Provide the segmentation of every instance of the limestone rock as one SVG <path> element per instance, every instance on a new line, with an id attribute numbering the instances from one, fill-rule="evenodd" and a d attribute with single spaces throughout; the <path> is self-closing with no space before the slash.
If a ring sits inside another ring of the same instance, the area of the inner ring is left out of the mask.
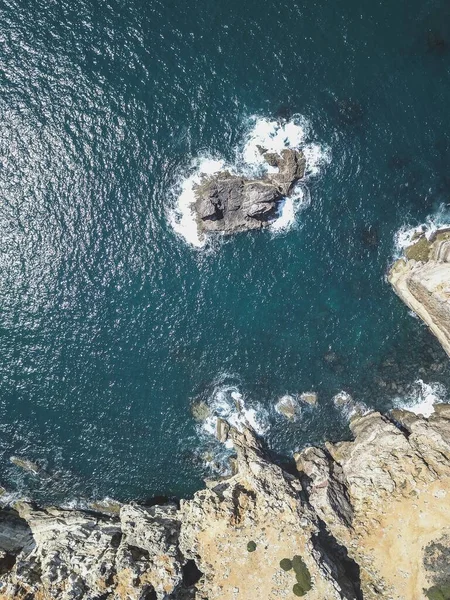
<path id="1" fill-rule="evenodd" d="M 450 231 L 442 230 L 436 233 L 428 240 L 424 234 L 417 236 L 410 247 L 405 250 L 405 257 L 396 261 L 390 270 L 388 278 L 398 296 L 422 319 L 439 340 L 447 354 L 450 355 Z"/>
<path id="2" fill-rule="evenodd" d="M 315 392 L 305 392 L 300 395 L 300 399 L 303 403 L 304 402 L 313 406 L 317 404 L 318 398 L 318 394 Z"/>
<path id="3" fill-rule="evenodd" d="M 292 597 L 292 587 L 296 582 L 295 575 L 282 569 L 279 564 L 283 559 L 301 556 L 312 579 L 312 588 L 307 597 L 312 600 L 358 598 L 358 584 L 350 580 L 346 573 L 347 559 L 331 549 L 335 543 L 332 538 L 326 540 L 316 515 L 306 500 L 300 480 L 272 462 L 251 430 L 245 429 L 242 433 L 232 429 L 230 434 L 237 452 L 237 473 L 232 477 L 196 494 L 192 501 L 181 501 L 181 523 L 180 546 L 183 553 L 196 561 L 204 575 L 195 597 L 204 600 L 260 599 L 273 600 Z"/>
<path id="4" fill-rule="evenodd" d="M 224 443 L 228 440 L 230 430 L 230 426 L 226 420 L 219 418 L 217 419 L 216 428 L 216 436 L 219 442 Z"/>
<path id="5" fill-rule="evenodd" d="M 391 419 L 374 412 L 354 418 L 350 425 L 356 441 L 326 444 L 326 450 L 309 448 L 296 455 L 297 468 L 307 476 L 307 487 L 310 503 L 340 542 L 347 547 L 350 555 L 359 566 L 364 598 L 425 599 L 424 591 L 433 585 L 433 577 L 424 564 L 424 548 L 450 530 L 450 505 L 442 499 L 450 497 L 450 405 L 437 405 L 435 413 L 428 420 L 407 411 L 393 411 Z"/>
<path id="6" fill-rule="evenodd" d="M 0 598 L 20 599 L 40 597 L 62 600 L 105 598 L 136 600 L 147 598 L 166 599 L 175 590 L 186 593 L 182 583 L 182 569 L 185 561 L 179 551 L 178 542 L 180 524 L 176 507 L 171 505 L 147 508 L 130 505 L 123 506 L 120 512 L 120 518 L 79 510 L 64 510 L 57 508 L 38 509 L 28 502 L 15 503 L 14 530 L 10 521 L 0 520 L 0 549 L 14 555 L 10 570 L 0 580 Z M 19 532 L 12 538 L 11 531 Z"/>
<path id="7" fill-rule="evenodd" d="M 5 600 L 232 600 L 277 600 L 290 597 L 297 577 L 307 589 L 308 600 L 402 600 L 426 600 L 425 592 L 436 596 L 450 581 L 447 557 L 450 546 L 450 405 L 440 403 L 428 419 L 400 409 L 387 416 L 374 412 L 361 416 L 355 415 L 350 424 L 354 440 L 305 449 L 295 455 L 297 473 L 278 466 L 251 429 L 236 430 L 223 421 L 223 439 L 232 440 L 236 453 L 233 476 L 208 482 L 208 486 L 178 506 L 174 504 L 146 507 L 133 504 L 117 505 L 105 515 L 97 502 L 94 511 L 39 508 L 24 500 L 0 511 L 0 599 Z M 301 565 L 301 572 L 283 569 L 279 563 Z"/>
<path id="8" fill-rule="evenodd" d="M 283 416 L 289 420 L 294 420 L 298 415 L 300 411 L 296 398 L 292 396 L 288 395 L 283 395 L 278 401 L 275 406 L 276 411 Z"/>

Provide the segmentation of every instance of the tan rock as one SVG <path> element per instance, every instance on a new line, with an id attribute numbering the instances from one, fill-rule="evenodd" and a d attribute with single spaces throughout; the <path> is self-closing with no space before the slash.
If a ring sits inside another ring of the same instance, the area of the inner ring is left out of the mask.
<path id="1" fill-rule="evenodd" d="M 318 400 L 318 394 L 315 392 L 305 392 L 300 395 L 300 399 L 301 401 L 311 405 L 316 405 Z"/>
<path id="2" fill-rule="evenodd" d="M 48 507 L 44 509 L 22 501 L 0 512 L 0 599 L 5 600 L 45 599 L 72 600 L 91 600 L 96 597 L 114 600 L 141 600 L 147 598 L 182 600 L 276 600 L 293 598 L 294 571 L 281 568 L 280 561 L 300 556 L 311 584 L 307 599 L 425 600 L 425 590 L 438 590 L 449 575 L 446 557 L 450 545 L 450 405 L 439 404 L 429 419 L 398 409 L 389 418 L 374 412 L 354 417 L 350 424 L 355 440 L 326 445 L 322 448 L 308 447 L 295 455 L 298 474 L 288 473 L 273 461 L 250 429 L 228 431 L 237 452 L 233 477 L 213 481 L 178 508 L 174 505 L 144 507 L 125 503 L 116 515 Z"/>
<path id="3" fill-rule="evenodd" d="M 446 352 L 450 355 L 450 233 L 447 229 L 435 234 L 431 240 L 427 240 L 424 234 L 418 237 L 410 247 L 405 250 L 405 257 L 396 261 L 390 270 L 388 278 L 396 293 L 407 305 L 414 312 L 423 320 L 438 339 Z"/>
<path id="4" fill-rule="evenodd" d="M 276 411 L 283 416 L 289 420 L 294 420 L 298 415 L 300 411 L 299 408 L 298 403 L 295 397 L 288 395 L 283 395 L 278 401 L 275 406 Z"/>

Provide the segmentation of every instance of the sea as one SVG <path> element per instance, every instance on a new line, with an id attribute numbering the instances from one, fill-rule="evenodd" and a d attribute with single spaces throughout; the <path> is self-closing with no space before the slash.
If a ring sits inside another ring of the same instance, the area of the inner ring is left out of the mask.
<path id="1" fill-rule="evenodd" d="M 434 403 L 449 400 L 450 362 L 438 342 L 392 291 L 385 275 L 416 227 L 434 228 L 450 221 L 450 3 L 446 0 L 245 0 L 0 0 L 0 483 L 9 493 L 46 503 L 80 503 L 103 498 L 149 502 L 157 496 L 189 496 L 202 487 L 204 478 L 227 472 L 229 450 L 214 441 L 215 418 L 223 416 L 239 427 L 252 424 L 277 461 L 289 463 L 294 452 L 308 445 L 350 438 L 349 419 L 356 409 L 387 411 L 400 405 L 430 416 Z M 223 169 L 253 177 L 266 171 L 256 146 L 278 151 L 288 146 L 304 150 L 308 172 L 267 229 L 229 236 L 199 236 L 192 211 L 193 189 L 203 175 Z M 286 397 L 299 406 L 291 421 L 277 410 Z M 22 469 L 10 457 L 23 458 L 35 464 L 39 474 Z M 307 391 L 318 395 L 314 407 L 299 399 Z"/>

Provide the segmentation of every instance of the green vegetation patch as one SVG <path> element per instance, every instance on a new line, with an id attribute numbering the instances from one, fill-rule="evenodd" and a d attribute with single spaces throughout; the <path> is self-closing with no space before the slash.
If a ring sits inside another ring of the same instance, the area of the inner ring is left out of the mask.
<path id="1" fill-rule="evenodd" d="M 297 583 L 303 590 L 305 593 L 310 590 L 312 586 L 311 577 L 310 573 L 305 563 L 301 557 L 297 555 L 293 557 L 292 563 L 295 574 L 296 575 Z"/>
<path id="2" fill-rule="evenodd" d="M 291 559 L 285 558 L 280 561 L 280 566 L 284 571 L 288 571 L 292 569 L 293 567 Z"/>
<path id="3" fill-rule="evenodd" d="M 444 585 L 446 584 L 438 586 L 434 586 L 428 589 L 429 590 L 424 590 L 426 597 L 430 600 L 450 600 L 450 585 Z"/>
<path id="4" fill-rule="evenodd" d="M 303 589 L 299 583 L 296 583 L 293 587 L 293 592 L 295 596 L 300 597 L 306 595 L 307 592 Z"/>
<path id="5" fill-rule="evenodd" d="M 249 541 L 247 545 L 247 551 L 250 552 L 254 552 L 256 549 L 256 543 L 253 541 Z"/>
<path id="6" fill-rule="evenodd" d="M 312 580 L 310 572 L 301 556 L 296 555 L 291 559 L 285 558 L 280 561 L 280 568 L 287 572 L 288 571 L 293 570 L 295 575 L 296 581 L 292 589 L 295 596 L 300 597 L 305 596 L 308 591 L 312 589 Z"/>
<path id="7" fill-rule="evenodd" d="M 405 254 L 408 260 L 415 259 L 413 260 L 422 261 L 424 262 L 428 260 L 429 253 L 430 247 L 430 243 L 424 235 L 414 243 L 405 250 Z"/>

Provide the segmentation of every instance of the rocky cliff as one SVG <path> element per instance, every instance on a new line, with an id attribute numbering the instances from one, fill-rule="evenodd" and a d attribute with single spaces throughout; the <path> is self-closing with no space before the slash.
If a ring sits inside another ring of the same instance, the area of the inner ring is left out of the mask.
<path id="1" fill-rule="evenodd" d="M 450 355 L 450 230 L 442 230 L 435 233 L 428 238 L 425 233 L 417 234 L 411 245 L 405 250 L 405 255 L 396 262 L 392 267 L 389 274 L 389 280 L 398 295 L 427 325 L 440 341 L 447 354 Z"/>
<path id="2" fill-rule="evenodd" d="M 40 508 L 27 501 L 15 502 L 0 509 L 0 600 L 279 600 L 305 596 L 310 600 L 397 600 L 450 600 L 450 404 L 438 404 L 429 419 L 398 409 L 386 416 L 373 412 L 363 415 L 356 411 L 350 424 L 354 440 L 303 449 L 291 464 L 282 466 L 273 459 L 250 428 L 239 431 L 220 421 L 217 436 L 223 443 L 231 438 L 236 452 L 233 476 L 210 482 L 190 500 L 154 506 L 92 504 L 89 510 L 66 510 L 54 507 Z M 389 278 L 399 296 L 425 321 L 450 355 L 450 231 L 440 231 L 430 238 L 419 234 L 403 257 L 392 267 Z M 302 156 L 267 157 L 281 168 L 273 184 L 284 195 L 303 170 Z M 221 177 L 203 182 L 203 198 L 215 199 Z M 14 463 L 39 475 L 38 466 L 13 456 Z M 244 228 L 239 219 L 255 218 L 244 212 L 229 227 Z M 237 197 L 228 194 L 225 213 Z M 246 181 L 232 183 L 240 188 L 255 185 Z"/>
<path id="3" fill-rule="evenodd" d="M 21 501 L 0 511 L 0 598 L 21 600 L 68 599 L 111 600 L 189 599 L 206 600 L 277 600 L 304 596 L 310 600 L 357 599 L 379 599 L 412 600 L 449 598 L 450 581 L 450 405 L 439 405 L 428 420 L 402 410 L 385 417 L 376 412 L 354 418 L 351 425 L 355 441 L 327 444 L 325 448 L 307 448 L 295 456 L 295 463 L 282 467 L 274 462 L 250 429 L 229 432 L 237 452 L 236 473 L 230 478 L 211 482 L 191 499 L 163 506 L 111 505 L 109 512 L 40 508 Z"/>

